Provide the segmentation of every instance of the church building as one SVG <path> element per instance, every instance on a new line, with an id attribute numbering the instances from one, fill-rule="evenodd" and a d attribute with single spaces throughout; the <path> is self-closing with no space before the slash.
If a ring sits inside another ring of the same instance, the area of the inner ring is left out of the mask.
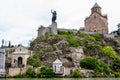
<path id="1" fill-rule="evenodd" d="M 12 67 L 20 67 L 21 68 L 22 67 L 23 68 L 27 66 L 27 60 L 31 55 L 32 57 L 32 51 L 28 50 L 28 49 L 21 45 L 19 45 L 12 54 Z"/>
<path id="2" fill-rule="evenodd" d="M 85 31 L 90 32 L 98 32 L 102 34 L 108 34 L 108 28 L 107 15 L 103 15 L 101 9 L 101 8 L 96 2 L 93 7 L 91 9 L 91 13 L 89 17 L 88 17 L 84 20 L 85 26 Z"/>

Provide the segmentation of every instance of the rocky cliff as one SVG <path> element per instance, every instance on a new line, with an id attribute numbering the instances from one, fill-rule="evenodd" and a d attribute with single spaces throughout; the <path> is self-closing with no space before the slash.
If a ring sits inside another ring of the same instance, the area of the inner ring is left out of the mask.
<path id="1" fill-rule="evenodd" d="M 71 32 L 73 31 L 64 32 L 66 31 L 58 31 L 58 34 L 56 35 L 48 33 L 47 32 L 44 36 L 42 35 L 38 37 L 34 40 L 30 42 L 30 49 L 38 53 L 40 55 L 38 56 L 42 63 L 42 65 L 44 65 L 52 67 L 52 62 L 57 58 L 58 58 L 62 61 L 64 66 L 69 68 L 72 67 L 80 67 L 80 62 L 85 58 L 88 56 L 90 56 L 94 57 L 99 60 L 100 60 L 105 63 L 114 71 L 120 72 L 118 71 L 120 70 L 119 67 L 120 65 L 118 65 L 120 60 L 116 60 L 118 61 L 117 65 L 116 62 L 109 57 L 109 55 L 107 55 L 103 52 L 103 48 L 106 46 L 109 46 L 113 48 L 116 53 L 116 54 L 119 58 L 120 52 L 120 39 L 119 37 L 113 38 L 107 38 L 102 35 L 101 35 L 98 33 L 96 33 L 92 35 L 86 34 L 79 31 L 76 33 Z"/>
<path id="2" fill-rule="evenodd" d="M 39 55 L 39 59 L 42 61 L 42 65 L 44 65 L 52 67 L 52 64 L 54 60 L 58 58 L 62 61 L 64 66 L 67 67 L 79 67 L 79 61 L 83 59 L 84 57 L 83 48 L 81 47 L 74 47 L 70 46 L 69 41 L 68 43 L 65 37 L 60 35 L 46 34 L 45 36 L 41 36 L 36 39 L 33 41 L 32 41 L 30 45 L 31 45 L 30 48 L 31 49 L 34 51 L 37 51 Z"/>

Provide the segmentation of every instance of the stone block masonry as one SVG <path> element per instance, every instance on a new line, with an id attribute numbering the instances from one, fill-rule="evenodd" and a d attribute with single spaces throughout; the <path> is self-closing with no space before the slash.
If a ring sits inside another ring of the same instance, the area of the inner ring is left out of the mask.
<path id="1" fill-rule="evenodd" d="M 38 37 L 41 35 L 46 35 L 44 34 L 48 32 L 49 33 L 57 34 L 57 24 L 58 23 L 54 22 L 52 24 L 47 27 L 41 26 L 38 28 Z"/>

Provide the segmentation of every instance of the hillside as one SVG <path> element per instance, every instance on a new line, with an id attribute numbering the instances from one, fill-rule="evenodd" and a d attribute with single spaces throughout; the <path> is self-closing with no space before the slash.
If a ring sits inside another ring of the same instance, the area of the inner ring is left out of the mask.
<path id="1" fill-rule="evenodd" d="M 79 31 L 76 33 L 74 33 L 71 31 L 66 32 L 62 31 L 58 31 L 58 35 L 54 35 L 54 34 L 47 33 L 38 37 L 34 40 L 30 42 L 30 47 L 29 49 L 33 50 L 37 55 L 41 62 L 41 65 L 45 65 L 50 67 L 52 66 L 52 62 L 57 58 L 60 58 L 58 59 L 62 60 L 64 66 L 67 67 L 79 67 L 79 66 L 83 68 L 89 69 L 93 69 L 96 73 L 99 73 L 104 72 L 104 67 L 100 66 L 100 69 L 99 67 L 98 72 L 92 68 L 86 67 L 91 65 L 88 65 L 82 66 L 82 64 L 86 64 L 84 63 L 83 62 L 83 58 L 84 60 L 89 57 L 90 57 L 94 58 L 99 61 L 104 63 L 104 64 L 110 68 L 109 72 L 105 72 L 106 74 L 109 73 L 109 74 L 112 73 L 118 76 L 119 76 L 120 66 L 120 57 L 119 59 L 120 51 L 120 39 L 119 37 L 113 38 L 115 39 L 109 38 L 107 38 L 102 35 L 98 34 L 100 33 L 93 34 L 95 35 L 90 35 L 83 33 Z M 75 57 L 72 53 L 77 53 L 77 51 L 81 54 Z M 79 65 L 80 62 L 81 65 Z M 83 53 L 82 51 L 83 49 Z"/>

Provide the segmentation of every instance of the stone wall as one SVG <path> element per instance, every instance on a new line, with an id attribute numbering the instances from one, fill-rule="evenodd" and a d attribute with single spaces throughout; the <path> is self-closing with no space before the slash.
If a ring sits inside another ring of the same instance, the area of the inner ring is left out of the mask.
<path id="1" fill-rule="evenodd" d="M 109 38 L 114 38 L 118 35 L 112 34 L 104 34 L 104 37 Z"/>
<path id="2" fill-rule="evenodd" d="M 9 68 L 9 72 L 8 75 L 9 77 L 13 77 L 19 75 L 21 71 L 21 74 L 25 74 L 27 69 L 25 68 Z"/>
<path id="3" fill-rule="evenodd" d="M 45 27 L 41 25 L 38 30 L 38 36 L 43 35 L 46 33 L 46 28 Z"/>
<path id="4" fill-rule="evenodd" d="M 57 34 L 57 24 L 58 23 L 54 22 L 52 24 L 47 27 L 41 26 L 38 28 L 38 38 L 40 35 L 44 35 L 46 32 L 50 33 Z"/>
<path id="5" fill-rule="evenodd" d="M 72 72 L 73 68 L 69 68 L 65 67 L 64 69 L 64 73 L 63 76 L 71 76 L 72 74 Z"/>

